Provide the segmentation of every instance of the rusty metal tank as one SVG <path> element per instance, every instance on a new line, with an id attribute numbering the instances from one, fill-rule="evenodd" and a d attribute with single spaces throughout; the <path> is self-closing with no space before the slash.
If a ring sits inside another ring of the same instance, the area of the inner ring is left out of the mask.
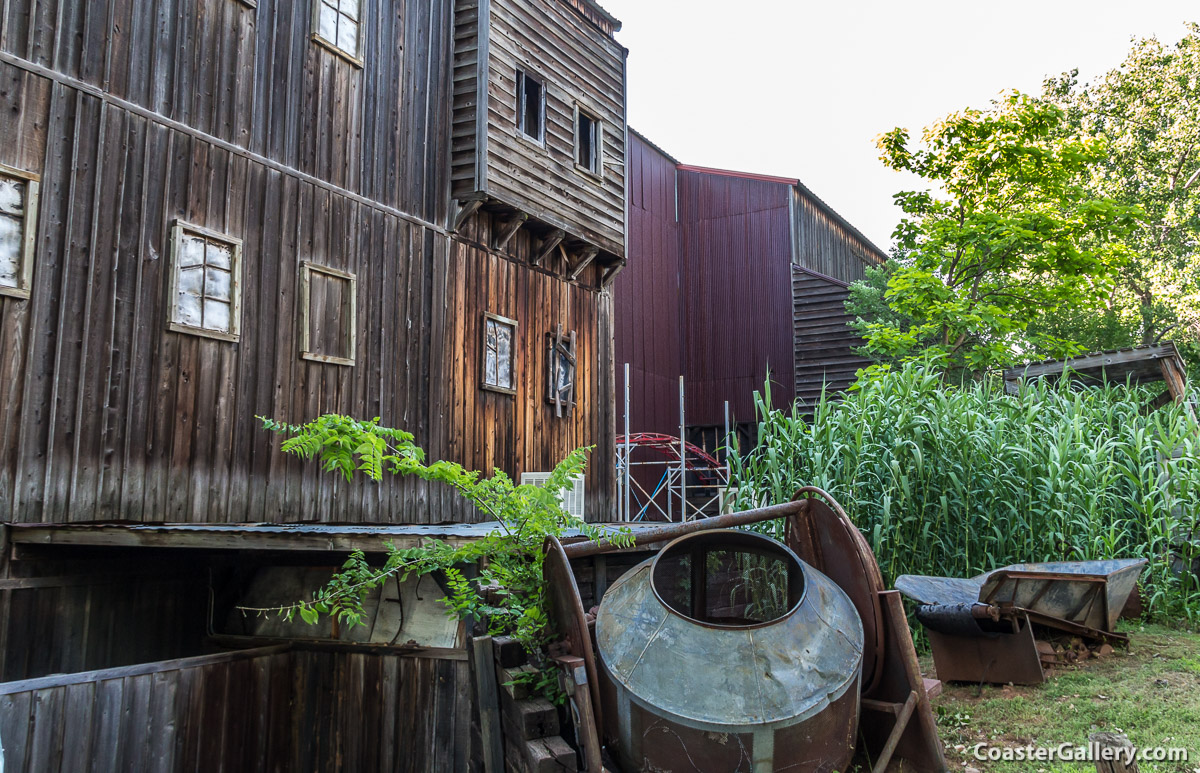
<path id="1" fill-rule="evenodd" d="M 846 771 L 856 740 L 864 643 L 863 625 L 849 597 L 827 577 L 801 561 L 789 548 L 765 536 L 743 531 L 719 530 L 686 535 L 668 544 L 658 555 L 627 572 L 608 590 L 598 610 L 595 632 L 604 696 L 605 733 L 624 770 L 753 771 Z"/>

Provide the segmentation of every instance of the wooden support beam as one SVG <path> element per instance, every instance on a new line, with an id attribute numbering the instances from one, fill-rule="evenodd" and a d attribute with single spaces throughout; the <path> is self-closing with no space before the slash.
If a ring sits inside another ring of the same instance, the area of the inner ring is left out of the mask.
<path id="1" fill-rule="evenodd" d="M 483 750 L 483 773 L 504 773 L 504 758 L 498 686 L 496 678 L 492 640 L 491 636 L 475 637 L 471 643 L 471 662 L 475 683 Z"/>
<path id="2" fill-rule="evenodd" d="M 535 266 L 540 265 L 559 245 L 565 237 L 565 232 L 561 229 L 555 229 L 550 232 L 541 240 L 537 251 L 534 255 L 531 264 Z"/>
<path id="3" fill-rule="evenodd" d="M 512 238 L 528 219 L 528 213 L 519 212 L 502 223 L 494 236 L 492 247 L 498 251 L 504 250 Z"/>
<path id="4" fill-rule="evenodd" d="M 617 275 L 626 265 L 625 261 L 621 261 L 606 268 L 600 279 L 600 285 L 601 289 L 605 289 L 611 285 Z"/>
<path id="5" fill-rule="evenodd" d="M 476 212 L 480 209 L 483 203 L 483 199 L 472 199 L 464 201 L 458 201 L 459 208 L 451 228 L 451 233 L 457 233 L 463 224 Z"/>
<path id="6" fill-rule="evenodd" d="M 599 252 L 599 248 L 595 246 L 587 246 L 579 255 L 570 271 L 569 278 L 570 282 L 576 280 L 585 269 L 595 259 Z"/>
<path id="7" fill-rule="evenodd" d="M 600 733 L 588 686 L 587 669 L 582 658 L 568 655 L 556 657 L 555 661 L 560 667 L 560 684 L 568 697 L 577 735 L 577 743 L 582 750 L 587 773 L 600 773 L 605 770 L 602 763 Z"/>
<path id="8" fill-rule="evenodd" d="M 1167 385 L 1168 392 L 1174 401 L 1180 403 L 1185 402 L 1187 395 L 1187 388 L 1186 375 L 1180 367 L 1179 361 L 1173 358 L 1163 358 L 1160 362 L 1163 378 Z"/>

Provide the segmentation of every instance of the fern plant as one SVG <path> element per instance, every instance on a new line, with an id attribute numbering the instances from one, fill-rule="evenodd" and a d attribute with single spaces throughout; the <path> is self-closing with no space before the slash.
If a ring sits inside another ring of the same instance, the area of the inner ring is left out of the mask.
<path id="1" fill-rule="evenodd" d="M 496 523 L 498 527 L 480 539 L 456 546 L 431 537 L 415 547 L 400 549 L 390 544 L 383 566 L 372 566 L 360 550 L 351 554 L 341 569 L 311 599 L 276 608 L 242 608 L 245 613 L 280 614 L 289 620 L 297 616 L 311 625 L 327 614 L 349 627 L 363 622 L 363 601 L 369 592 L 393 576 L 401 580 L 441 571 L 449 591 L 444 600 L 449 614 L 463 620 L 485 622 L 490 634 L 514 636 L 536 663 L 544 662 L 544 649 L 555 637 L 546 610 L 542 571 L 543 545 L 547 536 L 562 537 L 571 529 L 593 539 L 606 538 L 619 547 L 632 545 L 633 536 L 628 528 L 602 528 L 574 519 L 561 505 L 563 493 L 584 472 L 590 447 L 577 449 L 556 466 L 544 486 L 517 485 L 500 469 L 488 479 L 453 462 L 440 461 L 426 464 L 424 451 L 414 443 L 412 433 L 380 425 L 378 418 L 367 421 L 330 413 L 302 425 L 291 425 L 260 417 L 265 429 L 282 435 L 281 450 L 308 460 L 318 459 L 323 469 L 340 475 L 350 482 L 357 474 L 378 482 L 385 474 L 408 475 L 450 486 Z M 537 670 L 524 676 L 531 688 L 556 701 L 562 701 L 555 677 Z M 467 578 L 468 566 L 477 570 L 476 578 Z"/>

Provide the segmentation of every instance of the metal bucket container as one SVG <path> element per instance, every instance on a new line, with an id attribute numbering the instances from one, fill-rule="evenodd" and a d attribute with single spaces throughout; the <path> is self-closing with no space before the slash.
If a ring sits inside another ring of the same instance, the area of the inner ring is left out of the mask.
<path id="1" fill-rule="evenodd" d="M 820 771 L 847 770 L 855 746 L 863 649 L 863 625 L 848 596 L 824 575 L 799 560 L 791 550 L 766 536 L 740 531 L 720 530 L 695 533 L 670 542 L 658 555 L 629 571 L 608 590 L 596 616 L 596 643 L 602 674 L 607 735 L 625 771 Z"/>

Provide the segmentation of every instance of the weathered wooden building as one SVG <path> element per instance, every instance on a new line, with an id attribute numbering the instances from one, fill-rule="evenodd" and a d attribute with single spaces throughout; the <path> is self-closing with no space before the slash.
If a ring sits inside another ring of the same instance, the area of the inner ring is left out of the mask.
<path id="1" fill-rule="evenodd" d="M 755 421 L 753 395 L 770 375 L 774 405 L 815 402 L 823 389 L 844 390 L 865 361 L 852 351 L 860 342 L 843 307 L 849 284 L 864 277 L 865 267 L 886 261 L 885 254 L 797 179 L 748 174 L 683 165 L 633 130 L 629 134 L 629 266 L 615 284 L 618 395 L 624 394 L 622 363 L 630 363 L 631 430 L 679 434 L 679 377 L 684 375 L 687 425 L 692 440 L 712 446 L 723 431 L 727 400 L 735 423 L 746 425 Z"/>
<path id="2" fill-rule="evenodd" d="M 313 567 L 333 566 L 354 546 L 376 551 L 433 532 L 461 538 L 481 517 L 443 490 L 408 480 L 347 484 L 280 453 L 258 415 L 296 423 L 330 411 L 371 418 L 412 431 L 429 456 L 516 475 L 546 471 L 572 448 L 597 446 L 584 489 L 587 517 L 605 520 L 612 505 L 614 416 L 611 283 L 625 260 L 625 50 L 613 39 L 618 23 L 590 0 L 10 0 L 0 12 L 0 640 L 0 743 L 12 770 L 462 770 L 471 758 L 463 634 L 383 612 L 412 591 L 380 596 L 370 636 L 354 642 L 241 622 L 228 612 L 237 603 L 281 600 L 262 588 L 305 594 Z M 416 610 L 436 604 L 437 588 L 425 589 Z"/>

